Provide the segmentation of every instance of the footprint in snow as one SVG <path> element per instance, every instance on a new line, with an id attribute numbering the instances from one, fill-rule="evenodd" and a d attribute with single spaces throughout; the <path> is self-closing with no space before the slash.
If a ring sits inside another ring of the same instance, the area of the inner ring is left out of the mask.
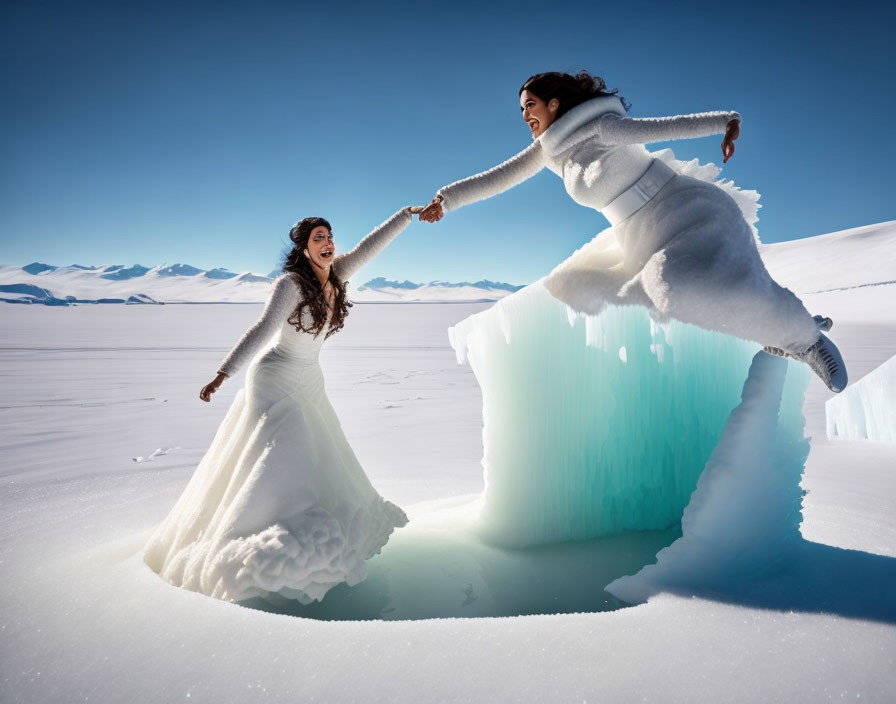
<path id="1" fill-rule="evenodd" d="M 396 399 L 383 399 L 377 402 L 381 409 L 401 408 L 403 403 L 413 401 L 424 400 L 424 397 L 420 396 L 414 396 L 416 397 L 411 397 Z"/>
<path id="2" fill-rule="evenodd" d="M 369 383 L 375 383 L 393 385 L 400 383 L 390 375 L 383 372 L 376 372 L 376 373 L 368 375 L 361 381 L 354 382 L 354 385 L 357 385 Z"/>
<path id="3" fill-rule="evenodd" d="M 145 457 L 141 456 L 133 457 L 132 461 L 136 463 L 141 463 L 153 460 L 154 458 L 169 454 L 180 447 L 167 447 L 165 448 L 158 448 L 149 455 Z"/>

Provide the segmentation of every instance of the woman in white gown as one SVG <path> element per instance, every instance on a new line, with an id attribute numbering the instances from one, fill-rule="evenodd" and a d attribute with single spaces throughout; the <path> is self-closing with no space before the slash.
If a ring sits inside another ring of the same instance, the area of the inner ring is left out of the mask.
<path id="1" fill-rule="evenodd" d="M 348 304 L 345 295 L 345 281 L 405 229 L 411 220 L 411 210 L 405 207 L 370 233 L 351 251 L 336 257 L 330 224 L 321 218 L 305 218 L 289 232 L 294 246 L 259 318 L 226 357 L 215 380 L 202 389 L 200 397 L 207 402 L 225 378 L 231 376 L 249 359 L 244 388 L 239 391 L 207 451 L 174 508 L 154 532 L 144 550 L 144 562 L 171 584 L 230 601 L 275 594 L 307 604 L 320 599 L 338 583 L 356 584 L 366 578 L 366 560 L 380 551 L 394 529 L 408 523 L 402 509 L 382 498 L 371 485 L 347 441 L 326 394 L 318 354 L 325 339 L 342 327 Z"/>
<path id="2" fill-rule="evenodd" d="M 846 368 L 836 346 L 820 331 L 830 329 L 831 320 L 810 315 L 799 299 L 772 279 L 760 258 L 752 226 L 731 194 L 743 200 L 744 194 L 730 184 L 713 183 L 702 168 L 648 152 L 645 143 L 725 133 L 722 149 L 725 162 L 733 154 L 741 119 L 737 112 L 724 111 L 656 118 L 629 118 L 625 103 L 598 78 L 583 72 L 575 76 L 556 72 L 532 75 L 519 90 L 521 111 L 534 142 L 514 157 L 489 170 L 443 187 L 419 218 L 434 223 L 446 212 L 500 193 L 528 179 L 546 167 L 562 178 L 567 191 L 576 202 L 602 212 L 614 227 L 588 243 L 544 279 L 546 290 L 576 311 L 597 315 L 607 304 L 645 306 L 657 320 L 672 318 L 759 342 L 771 353 L 794 357 L 809 364 L 831 390 L 840 392 L 847 384 Z"/>

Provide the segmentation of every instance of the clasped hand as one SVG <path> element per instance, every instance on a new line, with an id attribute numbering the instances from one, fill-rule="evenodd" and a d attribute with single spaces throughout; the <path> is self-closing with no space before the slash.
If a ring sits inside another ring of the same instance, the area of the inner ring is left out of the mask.
<path id="1" fill-rule="evenodd" d="M 419 213 L 419 220 L 432 223 L 441 220 L 444 215 L 444 212 L 441 199 L 438 196 Z"/>

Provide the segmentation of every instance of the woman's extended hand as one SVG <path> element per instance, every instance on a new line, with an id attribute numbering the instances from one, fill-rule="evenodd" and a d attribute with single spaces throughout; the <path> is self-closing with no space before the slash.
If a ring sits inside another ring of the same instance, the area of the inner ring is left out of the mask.
<path id="1" fill-rule="evenodd" d="M 436 198 L 419 213 L 419 220 L 432 223 L 441 220 L 444 215 L 441 198 L 437 196 Z"/>
<path id="2" fill-rule="evenodd" d="M 213 381 L 202 388 L 199 395 L 200 399 L 208 403 L 212 394 L 216 392 L 223 382 L 226 377 L 226 374 L 219 372 Z"/>
<path id="3" fill-rule="evenodd" d="M 730 157 L 734 155 L 735 149 L 734 141 L 739 138 L 739 127 L 740 121 L 735 119 L 736 120 L 731 120 L 727 123 L 725 135 L 721 145 L 723 156 L 723 163 L 726 163 Z"/>

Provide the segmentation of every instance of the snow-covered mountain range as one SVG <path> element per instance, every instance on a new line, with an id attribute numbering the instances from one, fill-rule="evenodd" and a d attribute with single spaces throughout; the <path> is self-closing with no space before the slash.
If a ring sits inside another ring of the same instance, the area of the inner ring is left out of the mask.
<path id="1" fill-rule="evenodd" d="M 161 265 L 152 268 L 139 265 L 84 266 L 75 264 L 61 267 L 35 262 L 22 267 L 0 265 L 0 301 L 54 305 L 85 303 L 253 303 L 265 301 L 277 270 L 264 275 L 248 272 L 236 273 L 220 268 L 205 270 L 187 264 Z M 775 279 L 799 294 L 811 294 L 850 288 L 896 284 L 896 220 L 793 241 L 761 246 L 762 256 Z M 357 302 L 457 302 L 496 301 L 522 287 L 515 285 L 485 280 L 474 282 L 454 282 L 436 281 L 422 284 L 375 278 L 351 290 L 351 298 Z"/>
<path id="2" fill-rule="evenodd" d="M 274 271 L 266 276 L 248 272 L 238 274 L 221 268 L 206 270 L 185 264 L 162 265 L 151 268 L 137 264 L 129 267 L 121 265 L 87 266 L 76 264 L 60 267 L 34 261 L 24 267 L 0 266 L 0 302 L 66 305 L 89 303 L 253 303 L 265 301 L 273 279 L 279 272 Z M 495 301 L 522 287 L 509 284 L 489 281 L 453 283 L 441 281 L 419 284 L 408 281 L 400 282 L 376 278 L 351 291 L 351 298 L 357 302 L 454 302 Z"/>

